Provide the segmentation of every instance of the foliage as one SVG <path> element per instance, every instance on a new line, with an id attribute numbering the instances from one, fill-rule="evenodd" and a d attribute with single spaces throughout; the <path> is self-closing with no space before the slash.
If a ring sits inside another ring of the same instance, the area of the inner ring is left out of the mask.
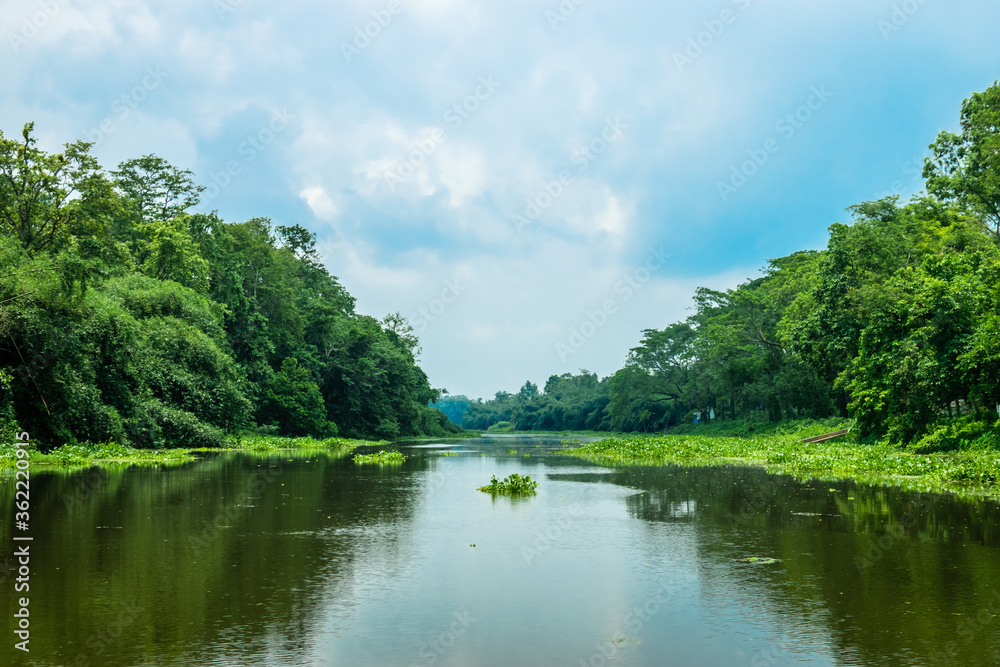
<path id="1" fill-rule="evenodd" d="M 327 420 L 323 397 L 319 388 L 313 380 L 308 370 L 300 365 L 297 359 L 286 357 L 279 372 L 274 375 L 264 395 L 258 414 L 260 423 L 277 423 L 281 435 L 290 436 L 310 435 L 321 438 L 338 434 L 336 425 Z"/>
<path id="2" fill-rule="evenodd" d="M 612 437 L 561 453 L 588 459 L 606 465 L 715 465 L 736 462 L 760 465 L 773 472 L 781 472 L 805 477 L 844 478 L 925 489 L 929 486 L 939 490 L 979 490 L 1000 497 L 1000 457 L 996 449 L 957 456 L 913 454 L 888 445 L 863 445 L 830 441 L 818 444 L 801 443 L 790 437 L 736 438 L 719 438 L 699 436 L 635 436 Z"/>
<path id="3" fill-rule="evenodd" d="M 975 93 L 963 102 L 961 112 L 961 134 L 941 132 L 930 148 L 934 155 L 926 159 L 923 174 L 927 181 L 927 191 L 944 202 L 955 202 L 976 213 L 996 238 L 1000 241 L 1000 83 L 996 82 L 983 93 Z"/>
<path id="4" fill-rule="evenodd" d="M 521 496 L 526 495 L 535 495 L 538 482 L 531 479 L 530 476 L 523 476 L 517 473 L 513 473 L 502 480 L 498 480 L 495 475 L 492 476 L 490 484 L 479 488 L 478 490 L 495 495 Z"/>
<path id="5" fill-rule="evenodd" d="M 462 426 L 464 416 L 471 402 L 469 398 L 463 395 L 455 396 L 444 396 L 432 405 L 445 414 L 452 423 L 458 426 Z"/>
<path id="6" fill-rule="evenodd" d="M 470 403 L 462 424 L 479 430 L 509 420 L 512 430 L 596 429 L 639 432 L 711 430 L 710 421 L 724 422 L 734 434 L 750 434 L 755 425 L 805 419 L 854 420 L 858 437 L 865 442 L 916 443 L 927 452 L 1000 440 L 1000 429 L 992 424 L 993 407 L 1000 405 L 1000 81 L 962 104 L 961 134 L 941 132 L 923 169 L 928 193 L 902 205 L 897 195 L 850 206 L 851 224 L 832 223 L 826 249 L 800 252 L 768 261 L 760 276 L 729 290 L 697 289 L 694 313 L 686 321 L 643 331 L 639 344 L 630 350 L 625 366 L 603 381 L 583 375 L 549 379 L 593 390 L 562 397 L 528 383 L 516 394 L 498 392 L 493 400 Z M 959 422 L 966 419 L 985 425 L 974 438 Z"/>
<path id="7" fill-rule="evenodd" d="M 493 400 L 470 402 L 463 418 L 462 427 L 492 432 L 508 430 L 547 430 L 551 431 L 574 430 L 593 430 L 603 427 L 606 420 L 604 410 L 608 403 L 608 380 L 599 380 L 596 374 L 581 369 L 580 375 L 567 374 L 550 376 L 541 393 L 535 383 L 527 382 L 517 394 L 498 392 Z"/>
<path id="8" fill-rule="evenodd" d="M 254 435 L 241 437 L 238 441 L 231 441 L 228 446 L 233 449 L 257 451 L 307 450 L 314 449 L 351 449 L 361 446 L 376 446 L 388 443 L 381 441 L 372 441 L 356 440 L 334 437 L 319 439 L 308 437 L 282 437 Z"/>
<path id="9" fill-rule="evenodd" d="M 363 455 L 355 455 L 353 458 L 354 462 L 360 464 L 376 464 L 380 465 L 397 464 L 403 463 L 407 457 L 398 451 L 394 450 L 384 450 L 373 454 Z"/>
<path id="10" fill-rule="evenodd" d="M 92 443 L 77 445 L 63 445 L 45 453 L 33 448 L 29 449 L 29 461 L 31 465 L 52 466 L 71 468 L 100 465 L 105 466 L 118 464 L 139 465 L 181 464 L 196 460 L 198 452 L 218 451 L 218 448 L 172 448 L 159 450 L 139 449 L 111 441 L 103 443 Z M 251 436 L 226 441 L 225 450 L 256 452 L 321 451 L 345 453 L 359 446 L 375 446 L 386 443 L 335 438 L 322 439 Z M 0 469 L 15 467 L 17 457 L 13 439 L 0 443 Z"/>
<path id="11" fill-rule="evenodd" d="M 265 217 L 229 224 L 214 214 L 191 214 L 202 190 L 192 175 L 151 154 L 121 163 L 116 171 L 103 172 L 84 141 L 66 145 L 64 152 L 51 156 L 38 148 L 29 122 L 19 142 L 0 136 L 0 395 L 0 432 L 23 427 L 47 447 L 112 441 L 144 448 L 175 446 L 217 447 L 258 420 L 286 435 L 399 437 L 423 435 L 446 436 L 462 430 L 429 405 L 440 397 L 416 362 L 419 343 L 405 319 L 395 313 L 381 320 L 354 313 L 354 300 L 320 262 L 315 234 L 298 225 L 274 225 Z"/>

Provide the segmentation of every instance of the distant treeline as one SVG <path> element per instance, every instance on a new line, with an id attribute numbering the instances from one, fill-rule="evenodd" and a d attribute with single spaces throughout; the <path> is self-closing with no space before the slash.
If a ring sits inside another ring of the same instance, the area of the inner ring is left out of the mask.
<path id="1" fill-rule="evenodd" d="M 227 224 L 215 214 L 190 214 L 203 188 L 194 183 L 191 175 L 152 155 L 124 162 L 113 172 L 102 171 L 85 142 L 68 143 L 59 155 L 39 150 L 29 123 L 17 141 L 0 134 L 0 442 L 11 442 L 15 431 L 26 430 L 47 448 L 65 443 L 114 441 L 144 447 L 219 445 L 226 434 L 255 429 L 286 435 L 395 437 L 420 434 L 441 435 L 459 430 L 429 404 L 440 397 L 414 359 L 419 344 L 407 322 L 396 313 L 380 320 L 354 312 L 354 299 L 323 266 L 315 249 L 316 236 L 300 226 L 274 226 L 265 218 Z"/>
<path id="2" fill-rule="evenodd" d="M 974 94 L 961 105 L 961 133 L 939 133 L 923 169 L 927 193 L 902 206 L 896 196 L 850 206 L 853 224 L 832 224 L 826 250 L 801 252 L 768 261 L 762 276 L 725 292 L 701 288 L 695 292 L 695 313 L 685 321 L 644 331 L 640 344 L 631 350 L 625 367 L 601 381 L 594 374 L 551 376 L 541 393 L 530 381 L 516 394 L 501 392 L 488 401 L 449 397 L 440 405 L 467 428 L 483 429 L 505 421 L 515 429 L 657 431 L 690 420 L 695 410 L 719 419 L 777 420 L 789 418 L 853 416 L 861 439 L 914 443 L 929 451 L 955 448 L 982 438 L 995 442 L 1000 393 L 1000 87 L 996 83 L 985 92 Z"/>

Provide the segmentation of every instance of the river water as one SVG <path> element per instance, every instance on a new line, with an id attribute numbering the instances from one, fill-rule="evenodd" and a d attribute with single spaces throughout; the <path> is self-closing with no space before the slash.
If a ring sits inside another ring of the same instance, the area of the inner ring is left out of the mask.
<path id="1" fill-rule="evenodd" d="M 16 562 L 0 561 L 1 664 L 135 666 L 292 665 L 361 667 L 563 665 L 569 666 L 1000 665 L 1000 506 L 995 502 L 828 481 L 805 482 L 747 467 L 601 467 L 555 452 L 559 438 L 495 438 L 396 445 L 411 458 L 395 467 L 356 466 L 350 456 L 217 454 L 184 466 L 32 473 L 30 593 L 15 593 Z M 478 492 L 476 488 L 515 471 L 539 481 L 537 496 L 513 501 Z M 12 555 L 13 480 L 5 476 L 0 492 L 0 556 Z M 14 650 L 17 599 L 30 594 L 30 654 Z"/>

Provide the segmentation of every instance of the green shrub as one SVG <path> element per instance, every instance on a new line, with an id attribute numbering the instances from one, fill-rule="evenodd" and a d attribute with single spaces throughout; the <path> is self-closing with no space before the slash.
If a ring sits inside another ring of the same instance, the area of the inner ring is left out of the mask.
<path id="1" fill-rule="evenodd" d="M 910 446 L 910 450 L 920 454 L 958 451 L 972 449 L 993 448 L 997 446 L 999 438 L 997 429 L 1000 423 L 991 425 L 984 421 L 977 421 L 968 416 L 939 425 Z"/>
<path id="2" fill-rule="evenodd" d="M 219 448 L 225 444 L 224 434 L 221 430 L 199 419 L 192 413 L 165 405 L 154 398 L 142 404 L 133 418 L 126 423 L 126 429 L 134 446 L 144 449 L 154 449 L 172 447 L 197 448 Z"/>

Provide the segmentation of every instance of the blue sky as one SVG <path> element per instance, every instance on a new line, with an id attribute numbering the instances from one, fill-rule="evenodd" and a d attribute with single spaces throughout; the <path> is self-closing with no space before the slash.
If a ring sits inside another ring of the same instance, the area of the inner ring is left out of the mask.
<path id="1" fill-rule="evenodd" d="M 618 370 L 643 331 L 686 318 L 695 287 L 731 288 L 757 272 L 767 259 L 825 245 L 827 225 L 846 219 L 846 206 L 895 192 L 908 196 L 920 190 L 919 164 L 937 131 L 956 128 L 962 99 L 1000 79 L 1000 4 L 985 1 L 753 0 L 608 2 L 604 0 L 392 0 L 266 3 L 252 0 L 13 1 L 0 5 L 0 47 L 5 75 L 0 82 L 0 129 L 10 136 L 32 119 L 47 150 L 76 139 L 91 140 L 104 167 L 152 152 L 195 174 L 209 189 L 201 207 L 234 222 L 265 215 L 278 224 L 301 224 L 317 232 L 326 264 L 358 300 L 358 311 L 379 317 L 398 310 L 414 324 L 422 341 L 421 363 L 434 386 L 479 398 L 584 367 L 603 376 Z"/>

